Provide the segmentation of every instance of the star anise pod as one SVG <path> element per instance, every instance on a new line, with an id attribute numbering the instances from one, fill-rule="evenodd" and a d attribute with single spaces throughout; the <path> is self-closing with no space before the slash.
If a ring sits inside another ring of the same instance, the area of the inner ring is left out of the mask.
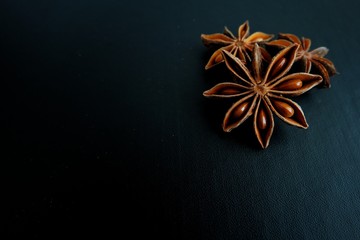
<path id="1" fill-rule="evenodd" d="M 201 38 L 205 46 L 219 48 L 212 55 L 204 69 L 208 69 L 222 62 L 223 62 L 222 51 L 225 50 L 237 57 L 244 62 L 246 62 L 246 59 L 251 59 L 248 52 L 252 52 L 255 43 L 257 43 L 270 40 L 273 36 L 262 32 L 255 32 L 249 36 L 250 27 L 248 21 L 247 21 L 238 27 L 238 37 L 235 36 L 229 29 L 225 27 L 224 33 L 218 33 L 206 35 L 202 33 Z M 261 48 L 262 53 L 262 57 L 270 60 L 271 58 L 264 48 Z"/>
<path id="2" fill-rule="evenodd" d="M 207 97 L 232 98 L 239 98 L 227 112 L 223 121 L 223 131 L 229 132 L 240 125 L 250 116 L 254 114 L 254 126 L 256 137 L 263 148 L 268 147 L 274 128 L 273 112 L 286 123 L 305 129 L 308 127 L 305 117 L 301 108 L 298 104 L 282 95 L 294 96 L 299 95 L 309 90 L 320 83 L 323 78 L 319 75 L 315 75 L 307 73 L 295 73 L 286 75 L 294 63 L 299 45 L 294 44 L 282 50 L 272 59 L 267 68 L 263 71 L 260 47 L 255 43 L 252 61 L 252 69 L 250 69 L 239 59 L 226 50 L 222 50 L 222 55 L 225 61 L 227 68 L 235 75 L 238 82 L 228 82 L 220 83 L 202 94 Z"/>
<path id="3" fill-rule="evenodd" d="M 309 38 L 304 37 L 300 40 L 296 35 L 292 34 L 285 34 L 279 33 L 279 39 L 270 42 L 266 44 L 270 45 L 274 45 L 282 47 L 287 47 L 295 43 L 300 45 L 299 49 L 297 53 L 296 59 L 302 61 L 304 67 L 304 71 L 310 73 L 313 65 L 319 74 L 323 77 L 323 87 L 331 87 L 330 81 L 330 77 L 336 74 L 337 72 L 333 63 L 333 62 L 326 58 L 325 57 L 329 50 L 325 47 L 320 47 L 310 51 L 311 41 Z"/>

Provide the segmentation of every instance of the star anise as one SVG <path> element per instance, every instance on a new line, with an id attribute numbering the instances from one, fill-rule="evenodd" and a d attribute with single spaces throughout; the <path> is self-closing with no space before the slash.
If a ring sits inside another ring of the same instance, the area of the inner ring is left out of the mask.
<path id="1" fill-rule="evenodd" d="M 317 72 L 323 77 L 323 87 L 331 87 L 330 81 L 330 77 L 336 74 L 336 70 L 333 62 L 328 59 L 324 57 L 329 51 L 326 47 L 320 47 L 311 51 L 310 52 L 311 40 L 308 38 L 303 37 L 301 40 L 296 35 L 292 34 L 285 34 L 279 33 L 279 39 L 270 42 L 266 44 L 270 45 L 274 45 L 282 47 L 287 47 L 295 43 L 300 45 L 296 58 L 296 60 L 302 61 L 304 67 L 304 71 L 309 73 L 313 71 L 311 71 L 312 65 L 316 68 Z"/>
<path id="2" fill-rule="evenodd" d="M 232 98 L 239 98 L 227 112 L 223 121 L 223 131 L 229 132 L 240 125 L 250 116 L 254 114 L 254 126 L 256 137 L 263 148 L 268 147 L 274 128 L 273 112 L 286 123 L 305 129 L 308 127 L 305 117 L 301 108 L 298 104 L 282 95 L 297 96 L 309 90 L 320 83 L 323 78 L 319 75 L 315 75 L 307 73 L 295 73 L 286 75 L 294 63 L 299 45 L 294 44 L 281 50 L 272 60 L 264 71 L 262 61 L 260 47 L 256 43 L 253 52 L 252 63 L 250 69 L 239 59 L 226 50 L 222 50 L 222 55 L 228 69 L 236 76 L 237 82 L 228 82 L 220 83 L 202 94 L 207 97 Z"/>
<path id="3" fill-rule="evenodd" d="M 218 33 L 206 35 L 202 33 L 201 38 L 205 46 L 211 47 L 218 48 L 212 55 L 204 69 L 208 69 L 222 62 L 223 62 L 222 51 L 225 50 L 237 57 L 244 62 L 246 62 L 246 59 L 250 59 L 249 53 L 253 50 L 255 42 L 257 43 L 270 40 L 273 36 L 262 32 L 255 32 L 249 36 L 250 27 L 248 21 L 247 21 L 238 27 L 238 37 L 235 36 L 229 29 L 225 27 L 224 33 Z M 262 57 L 266 59 L 271 59 L 270 55 L 264 50 L 266 49 L 261 48 L 262 53 Z"/>

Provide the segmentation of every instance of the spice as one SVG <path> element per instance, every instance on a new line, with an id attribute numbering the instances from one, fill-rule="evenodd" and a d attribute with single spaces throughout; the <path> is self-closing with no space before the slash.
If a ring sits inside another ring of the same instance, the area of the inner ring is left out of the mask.
<path id="1" fill-rule="evenodd" d="M 284 47 L 290 46 L 294 43 L 301 45 L 297 53 L 297 57 L 296 59 L 301 61 L 303 66 L 303 70 L 308 73 L 312 72 L 316 72 L 320 74 L 323 78 L 323 86 L 328 88 L 331 86 L 330 81 L 330 77 L 337 73 L 334 64 L 328 59 L 324 57 L 329 51 L 326 47 L 320 47 L 313 50 L 309 51 L 311 44 L 311 40 L 308 38 L 304 38 L 304 37 L 300 40 L 296 35 L 290 34 L 279 34 L 280 39 L 267 43 L 269 45 Z M 314 71 L 312 71 L 312 65 L 317 69 Z"/>
<path id="2" fill-rule="evenodd" d="M 209 69 L 223 61 L 222 55 L 222 51 L 225 50 L 229 52 L 243 61 L 250 60 L 249 52 L 252 52 L 255 43 L 267 41 L 274 37 L 272 35 L 261 32 L 255 32 L 249 36 L 250 27 L 248 21 L 247 21 L 238 27 L 238 38 L 225 26 L 224 34 L 218 33 L 208 35 L 204 34 L 201 35 L 201 38 L 205 46 L 218 48 L 220 48 L 213 53 L 205 67 L 205 69 Z M 263 57 L 269 60 L 271 59 L 271 56 L 262 48 Z"/>
<path id="3" fill-rule="evenodd" d="M 239 28 L 239 38 L 235 38 L 232 33 L 225 28 L 225 34 L 200 35 L 206 46 L 214 45 L 218 47 L 209 60 L 206 70 L 224 61 L 227 69 L 234 75 L 234 80 L 219 83 L 202 94 L 206 97 L 234 99 L 234 103 L 225 114 L 222 127 L 225 132 L 229 132 L 240 125 L 252 115 L 255 134 L 262 148 L 267 148 L 269 144 L 274 128 L 274 113 L 282 120 L 291 125 L 304 129 L 308 128 L 308 124 L 300 106 L 287 97 L 301 95 L 321 83 L 328 76 L 334 75 L 336 71 L 331 61 L 322 57 L 327 53 L 326 48 L 319 48 L 309 53 L 310 39 L 303 38 L 301 42 L 295 35 L 281 34 L 279 39 L 266 43 L 262 40 L 270 40 L 272 35 L 257 32 L 247 38 L 249 31 L 248 22 L 244 22 Z M 293 72 L 293 63 L 300 60 L 304 61 L 307 67 L 301 72 Z M 270 46 L 277 46 L 281 49 L 272 57 L 265 49 Z M 320 71 L 320 75 L 310 73 L 312 63 Z M 321 71 L 319 64 L 327 71 Z M 241 40 L 243 44 L 238 44 Z M 327 86 L 327 82 L 323 84 Z"/>

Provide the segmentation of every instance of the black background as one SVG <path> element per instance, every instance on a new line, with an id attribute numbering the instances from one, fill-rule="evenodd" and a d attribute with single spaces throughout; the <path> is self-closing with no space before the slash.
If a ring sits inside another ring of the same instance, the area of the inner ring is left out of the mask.
<path id="1" fill-rule="evenodd" d="M 81 236 L 115 237 L 125 239 L 151 237 L 171 239 L 360 239 L 360 233 L 360 61 L 359 2 L 347 0 L 339 1 L 198 1 L 40 0 L 6 0 L 0 2 L 0 53 L 2 92 L 1 116 L 4 121 L 2 135 L 5 141 L 1 157 L 2 197 L 6 201 L 1 206 L 2 232 L 6 239 L 19 237 L 52 239 L 56 237 Z M 214 71 L 204 72 L 209 53 L 201 42 L 199 34 L 221 32 L 225 25 L 235 32 L 238 26 L 248 18 L 251 30 L 271 33 L 288 32 L 313 39 L 313 48 L 326 45 L 330 50 L 328 56 L 335 64 L 340 74 L 332 78 L 332 89 L 317 88 L 294 100 L 302 106 L 310 126 L 308 130 L 295 128 L 275 119 L 275 130 L 268 149 L 262 151 L 254 135 L 250 121 L 229 134 L 221 131 L 221 121 L 229 105 L 203 98 L 202 92 L 212 86 L 220 76 Z"/>

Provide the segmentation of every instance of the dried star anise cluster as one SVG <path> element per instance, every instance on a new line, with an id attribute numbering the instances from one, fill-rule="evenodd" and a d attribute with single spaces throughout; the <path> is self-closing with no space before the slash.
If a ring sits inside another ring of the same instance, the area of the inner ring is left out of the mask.
<path id="1" fill-rule="evenodd" d="M 292 34 L 279 34 L 278 39 L 272 40 L 274 35 L 258 32 L 249 35 L 249 25 L 247 21 L 239 27 L 237 37 L 225 27 L 224 33 L 217 33 L 208 35 L 202 34 L 201 37 L 205 46 L 215 49 L 204 69 L 209 69 L 219 64 L 225 64 L 227 69 L 232 72 L 234 78 L 227 82 L 221 82 L 202 94 L 207 97 L 234 98 L 234 103 L 227 112 L 223 121 L 223 131 L 229 132 L 240 125 L 249 117 L 253 115 L 253 123 L 256 136 L 263 149 L 268 147 L 274 128 L 274 113 L 281 119 L 291 125 L 306 129 L 308 125 L 301 107 L 287 97 L 300 95 L 320 84 L 325 87 L 330 87 L 330 76 L 337 74 L 333 63 L 324 57 L 328 53 L 328 48 L 322 47 L 309 51 L 311 43 L 310 39 L 306 38 L 300 39 Z"/>

